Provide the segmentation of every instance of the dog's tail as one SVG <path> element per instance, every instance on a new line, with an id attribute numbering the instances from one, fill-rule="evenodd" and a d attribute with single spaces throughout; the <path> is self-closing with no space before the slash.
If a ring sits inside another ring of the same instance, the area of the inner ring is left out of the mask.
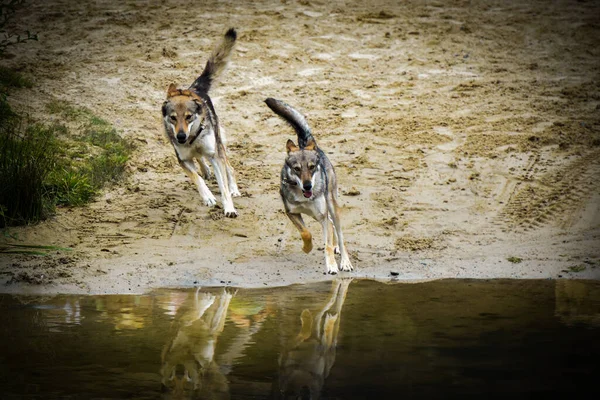
<path id="1" fill-rule="evenodd" d="M 269 108 L 291 125 L 294 130 L 296 131 L 298 139 L 298 146 L 303 149 L 311 138 L 314 142 L 314 139 L 309 126 L 304 116 L 294 108 L 282 101 L 268 97 L 265 102 Z"/>
<path id="2" fill-rule="evenodd" d="M 219 76 L 226 67 L 237 37 L 237 33 L 234 28 L 230 28 L 225 34 L 220 44 L 212 52 L 201 75 L 196 79 L 190 87 L 191 90 L 202 93 L 208 93 L 213 83 Z"/>

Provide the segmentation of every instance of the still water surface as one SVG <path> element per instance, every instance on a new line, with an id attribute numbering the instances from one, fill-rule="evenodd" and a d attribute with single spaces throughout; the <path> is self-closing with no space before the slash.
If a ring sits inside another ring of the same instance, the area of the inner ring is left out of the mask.
<path id="1" fill-rule="evenodd" d="M 386 284 L 370 281 L 345 279 L 319 284 L 270 289 L 205 288 L 178 290 L 161 290 L 145 295 L 75 296 L 40 297 L 0 295 L 0 399 L 155 399 L 159 398 L 240 399 L 304 398 L 320 399 L 481 398 L 534 398 L 558 393 L 599 398 L 600 314 L 600 282 L 563 280 L 525 281 L 489 281 L 451 280 L 412 284 Z"/>

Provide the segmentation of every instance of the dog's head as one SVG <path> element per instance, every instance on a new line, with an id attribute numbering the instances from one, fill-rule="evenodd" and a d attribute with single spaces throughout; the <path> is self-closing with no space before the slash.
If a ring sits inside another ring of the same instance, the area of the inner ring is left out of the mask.
<path id="1" fill-rule="evenodd" d="M 309 198 L 313 197 L 313 188 L 315 185 L 315 179 L 321 168 L 320 159 L 320 155 L 317 149 L 315 142 L 311 137 L 304 148 L 298 147 L 292 140 L 288 140 L 286 146 L 287 152 L 287 156 L 285 160 L 285 173 L 289 182 L 294 183 L 302 190 L 304 197 Z"/>
<path id="2" fill-rule="evenodd" d="M 175 85 L 171 84 L 168 89 L 167 94 L 167 99 L 163 104 L 162 109 L 163 119 L 166 131 L 169 137 L 181 144 L 186 143 L 191 136 L 194 136 L 204 128 L 207 113 L 205 104 L 200 96 L 189 90 L 177 89 Z"/>

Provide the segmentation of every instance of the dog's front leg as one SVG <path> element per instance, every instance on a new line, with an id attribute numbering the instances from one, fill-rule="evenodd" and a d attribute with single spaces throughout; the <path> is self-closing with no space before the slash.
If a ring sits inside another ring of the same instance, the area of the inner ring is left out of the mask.
<path id="1" fill-rule="evenodd" d="M 337 240 L 337 245 L 341 254 L 340 267 L 341 271 L 352 271 L 353 267 L 348 255 L 343 236 L 337 203 L 334 199 L 328 202 L 328 206 L 329 214 L 333 223 L 336 232 Z"/>
<path id="2" fill-rule="evenodd" d="M 321 222 L 323 230 L 325 246 L 325 261 L 328 274 L 337 274 L 339 271 L 335 257 L 334 250 L 334 246 L 332 242 L 332 234 L 330 231 L 330 225 L 329 219 L 326 214 L 320 222 Z"/>
<path id="3" fill-rule="evenodd" d="M 238 214 L 234 207 L 231 194 L 229 188 L 228 179 L 225 164 L 222 159 L 221 160 L 217 154 L 211 160 L 214 172 L 219 188 L 221 192 L 221 196 L 224 209 L 225 216 L 231 218 L 236 218 Z"/>
<path id="4" fill-rule="evenodd" d="M 301 214 L 298 214 L 286 212 L 286 214 L 291 221 L 294 225 L 299 231 L 301 235 L 303 242 L 303 252 L 308 253 L 313 249 L 312 236 L 308 230 L 302 218 Z"/>
<path id="5" fill-rule="evenodd" d="M 196 167 L 193 161 L 179 161 L 180 165 L 188 176 L 196 185 L 201 196 L 204 201 L 205 205 L 211 207 L 216 205 L 216 199 L 207 186 L 203 179 L 198 175 Z"/>
<path id="6" fill-rule="evenodd" d="M 337 233 L 334 228 L 333 226 L 333 222 L 331 218 L 332 217 L 328 217 L 329 222 L 329 239 L 334 249 L 334 254 L 339 254 L 339 250 L 337 238 Z"/>

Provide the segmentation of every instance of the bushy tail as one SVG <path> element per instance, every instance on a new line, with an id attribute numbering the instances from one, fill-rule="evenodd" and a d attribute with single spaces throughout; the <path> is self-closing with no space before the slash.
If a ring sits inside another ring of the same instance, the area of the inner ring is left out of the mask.
<path id="1" fill-rule="evenodd" d="M 230 28 L 225 34 L 220 44 L 212 52 L 201 75 L 196 79 L 190 87 L 191 90 L 202 93 L 208 93 L 213 83 L 219 76 L 226 67 L 237 37 L 237 33 L 234 28 Z"/>
<path id="2" fill-rule="evenodd" d="M 311 138 L 314 141 L 309 125 L 303 115 L 292 107 L 284 102 L 273 98 L 267 98 L 265 102 L 269 108 L 291 125 L 294 130 L 296 131 L 298 139 L 298 146 L 303 149 Z"/>

